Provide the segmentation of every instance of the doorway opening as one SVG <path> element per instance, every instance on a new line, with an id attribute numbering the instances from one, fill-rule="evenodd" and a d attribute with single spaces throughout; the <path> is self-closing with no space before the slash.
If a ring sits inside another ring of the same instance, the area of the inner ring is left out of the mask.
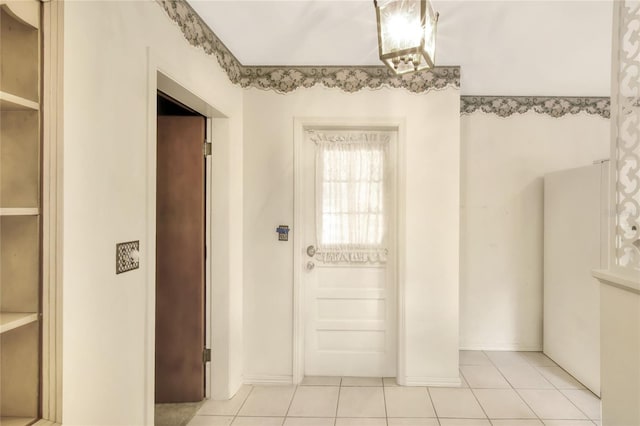
<path id="1" fill-rule="evenodd" d="M 206 364 L 210 359 L 207 347 L 206 312 L 206 242 L 207 228 L 206 213 L 207 197 L 205 145 L 207 128 L 207 118 L 158 90 L 157 99 L 156 211 L 156 251 L 155 396 L 156 410 L 156 425 L 173 423 L 183 417 L 191 417 L 205 397 L 207 380 Z"/>
<path id="2" fill-rule="evenodd" d="M 238 159 L 231 159 L 228 153 L 240 150 L 232 142 L 236 130 L 230 123 L 229 110 L 217 108 L 212 100 L 220 99 L 222 94 L 202 89 L 193 84 L 184 68 L 161 56 L 148 49 L 147 111 L 146 220 L 146 234 L 142 260 L 148 265 L 146 274 L 145 381 L 144 395 L 145 404 L 144 415 L 146 424 L 154 424 L 156 381 L 156 262 L 157 233 L 158 153 L 158 90 L 188 109 L 199 113 L 205 122 L 206 146 L 201 143 L 201 148 L 212 155 L 204 156 L 204 152 L 200 151 L 201 158 L 205 163 L 205 240 L 206 244 L 205 301 L 205 346 L 210 349 L 211 361 L 204 364 L 205 376 L 205 387 L 204 398 L 209 399 L 227 399 L 233 396 L 239 386 L 240 376 L 236 369 L 239 364 L 236 354 L 242 349 L 230 339 L 231 333 L 241 329 L 232 320 L 237 312 L 241 312 L 241 301 L 237 294 L 230 296 L 231 285 L 237 279 L 229 273 L 231 267 L 241 260 L 241 250 L 229 249 L 233 236 L 229 231 L 238 220 L 228 215 L 237 202 L 228 190 L 233 181 L 229 176 L 238 176 L 229 166 Z"/>

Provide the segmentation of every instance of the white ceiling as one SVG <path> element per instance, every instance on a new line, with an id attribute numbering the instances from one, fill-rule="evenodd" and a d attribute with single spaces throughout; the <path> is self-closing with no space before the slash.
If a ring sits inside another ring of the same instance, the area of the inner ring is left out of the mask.
<path id="1" fill-rule="evenodd" d="M 440 13 L 436 53 L 436 65 L 461 65 L 461 90 L 463 95 L 608 96 L 610 91 L 612 5 L 611 0 L 589 1 L 529 1 L 433 0 L 434 9 Z M 196 11 L 244 65 L 379 65 L 374 5 L 372 0 L 347 0 L 339 1 L 317 0 L 280 1 L 267 0 L 188 0 Z"/>

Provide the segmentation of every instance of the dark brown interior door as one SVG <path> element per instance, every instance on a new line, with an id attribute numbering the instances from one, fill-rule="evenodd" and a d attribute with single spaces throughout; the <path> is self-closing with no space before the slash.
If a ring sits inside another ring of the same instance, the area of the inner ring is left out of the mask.
<path id="1" fill-rule="evenodd" d="M 188 402 L 201 401 L 204 397 L 204 367 L 202 354 L 204 347 L 204 299 L 205 261 L 204 246 L 205 224 L 204 216 L 205 206 L 203 143 L 205 139 L 205 117 L 185 116 L 158 116 L 157 129 L 157 188 L 156 263 L 156 334 L 155 367 L 155 402 Z"/>

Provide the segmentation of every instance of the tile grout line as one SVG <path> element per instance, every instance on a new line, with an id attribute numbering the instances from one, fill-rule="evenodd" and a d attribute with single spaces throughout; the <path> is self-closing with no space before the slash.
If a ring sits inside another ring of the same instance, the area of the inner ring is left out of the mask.
<path id="1" fill-rule="evenodd" d="M 482 351 L 489 360 L 494 367 L 505 380 L 509 385 L 514 392 L 536 417 L 544 426 L 544 421 L 538 414 L 522 396 L 519 391 L 515 388 L 502 372 L 497 365 L 485 351 Z M 530 365 L 529 361 L 530 360 L 526 359 L 527 365 Z"/>
<path id="2" fill-rule="evenodd" d="M 554 383 L 543 375 L 540 370 L 540 367 L 554 367 L 552 366 L 534 366 L 535 369 L 552 385 L 554 390 L 562 391 L 561 390 L 555 383 Z M 560 368 L 562 367 L 557 366 Z M 564 369 L 563 371 L 565 371 Z M 573 377 L 572 375 L 571 377 Z"/>
<path id="3" fill-rule="evenodd" d="M 477 403 L 483 412 L 490 425 L 493 425 L 493 423 L 489 417 L 485 409 L 480 402 L 475 393 L 473 388 L 470 387 L 469 389 Z"/>
<path id="4" fill-rule="evenodd" d="M 430 392 L 430 388 L 427 386 L 426 388 L 427 394 L 431 403 L 433 409 L 436 416 L 437 421 L 439 425 L 441 425 L 440 418 L 440 417 L 437 412 L 437 410 Z"/>
<path id="5" fill-rule="evenodd" d="M 388 415 L 386 403 L 386 395 L 384 381 L 384 377 L 383 377 L 380 379 L 382 383 L 383 399 L 383 401 L 385 413 L 385 424 L 388 426 Z"/>
<path id="6" fill-rule="evenodd" d="M 233 424 L 238 416 L 238 415 L 244 406 L 255 388 L 255 386 L 251 385 L 251 388 L 247 395 L 238 409 L 233 417 L 232 421 L 231 421 L 230 425 L 234 425 Z"/>
<path id="7" fill-rule="evenodd" d="M 460 373 L 469 386 L 469 389 L 474 397 L 474 398 L 480 407 L 484 414 L 490 425 L 493 425 L 493 423 L 486 412 L 484 408 L 477 397 L 473 389 L 467 380 L 461 368 L 459 368 Z M 486 354 L 484 355 L 488 358 Z M 492 362 L 490 359 L 488 361 Z M 507 383 L 510 385 L 509 381 Z"/>
<path id="8" fill-rule="evenodd" d="M 564 390 L 587 390 L 591 392 L 592 393 L 586 386 L 565 369 L 550 358 L 548 357 L 553 363 L 554 361 L 554 365 L 549 365 L 539 366 L 531 364 L 540 372 L 540 368 L 550 368 L 556 367 L 563 371 L 563 372 L 569 376 L 582 387 L 580 388 L 569 388 Z M 562 390 L 549 380 L 547 379 L 551 384 L 559 390 Z"/>
<path id="9" fill-rule="evenodd" d="M 582 386 L 584 387 L 584 385 L 578 381 L 569 373 L 552 360 L 555 365 L 549 366 L 539 366 L 532 363 L 529 359 L 525 357 L 526 364 L 532 367 L 548 382 L 552 385 L 554 389 L 516 389 L 502 372 L 496 363 L 485 353 L 485 355 L 507 382 L 513 389 L 519 397 L 537 417 L 544 425 L 545 421 L 538 415 L 520 394 L 520 390 L 555 390 L 561 394 L 572 405 L 590 421 L 596 423 L 569 398 L 562 392 L 562 389 L 557 386 L 543 375 L 538 367 L 558 367 Z M 566 390 L 585 390 L 583 389 L 563 389 Z M 568 420 L 583 420 L 581 419 L 565 419 Z M 511 352 L 519 352 L 517 351 L 508 351 Z M 552 420 L 551 418 L 546 420 Z"/>
<path id="10" fill-rule="evenodd" d="M 287 417 L 296 394 L 299 387 L 299 385 L 295 385 L 294 384 L 295 388 L 288 406 L 284 416 L 283 419 L 282 424 L 283 426 L 286 421 Z"/>
<path id="11" fill-rule="evenodd" d="M 340 377 L 340 381 L 338 385 L 338 396 L 337 400 L 335 413 L 334 420 L 334 426 L 338 425 L 337 424 L 338 410 L 340 402 L 340 396 L 342 385 L 342 377 Z"/>
<path id="12" fill-rule="evenodd" d="M 593 419 L 583 410 L 578 407 L 577 404 L 573 402 L 570 398 L 563 393 L 561 389 L 558 389 L 558 392 L 567 400 L 580 412 L 585 415 L 586 419 L 587 419 L 593 423 L 595 423 L 595 419 Z M 567 390 L 578 390 L 582 391 L 585 389 L 564 389 Z M 600 411 L 601 413 L 601 409 L 600 407 Z"/>
<path id="13" fill-rule="evenodd" d="M 561 389 L 543 375 L 538 367 L 557 367 L 559 368 L 573 379 L 582 386 L 585 388 L 583 389 L 564 389 L 565 390 L 583 390 L 588 389 L 580 382 L 568 372 L 563 368 L 556 363 L 547 356 L 555 365 L 549 366 L 540 366 L 532 364 L 529 359 L 525 357 L 527 363 L 535 369 L 538 373 L 542 375 L 544 379 L 548 382 L 567 400 L 580 412 L 585 415 L 586 418 L 593 423 L 595 423 L 593 419 L 591 419 L 587 413 L 582 410 L 569 398 L 563 393 Z M 519 392 L 517 392 L 520 397 L 524 401 L 522 397 Z M 546 356 L 542 351 L 539 352 Z M 543 423 L 544 425 L 544 420 L 540 418 Z M 527 404 L 525 400 L 525 404 Z M 538 414 L 534 412 L 534 414 Z"/>
<path id="14" fill-rule="evenodd" d="M 537 365 L 533 364 L 529 359 L 525 357 L 526 360 L 529 366 L 530 367 L 543 378 L 544 381 L 548 382 L 551 386 L 555 387 L 551 381 L 546 378 L 540 371 Z"/>
<path id="15" fill-rule="evenodd" d="M 427 394 L 435 415 L 437 423 L 441 426 L 440 418 L 439 417 L 437 413 L 436 408 L 431 395 L 429 387 L 427 385 L 426 390 Z"/>
<path id="16" fill-rule="evenodd" d="M 569 398 L 563 393 L 563 390 L 586 390 L 592 393 L 585 385 L 580 382 L 567 371 L 559 365 L 552 360 L 556 364 L 553 366 L 533 366 L 539 373 L 540 371 L 539 367 L 556 367 L 563 371 L 564 373 L 568 375 L 579 384 L 582 388 L 577 388 L 579 389 L 573 388 L 563 389 L 559 388 L 556 384 L 545 378 L 554 388 L 556 390 L 587 418 L 590 421 L 595 424 L 595 419 L 591 419 L 587 413 L 582 410 Z M 600 400 L 602 398 L 597 398 Z M 601 408 L 600 413 L 601 415 Z"/>

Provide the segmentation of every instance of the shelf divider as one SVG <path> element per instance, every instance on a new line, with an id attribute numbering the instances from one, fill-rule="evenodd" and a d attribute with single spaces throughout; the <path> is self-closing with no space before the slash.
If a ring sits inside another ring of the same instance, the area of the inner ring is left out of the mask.
<path id="1" fill-rule="evenodd" d="M 39 111 L 39 105 L 37 102 L 24 98 L 14 95 L 10 93 L 0 91 L 0 110 L 3 111 L 30 111 L 28 110 Z"/>
<path id="2" fill-rule="evenodd" d="M 32 424 L 36 419 L 35 418 L 25 417 L 0 417 L 0 424 L 3 426 L 24 426 Z"/>
<path id="3" fill-rule="evenodd" d="M 20 313 L 4 312 L 0 312 L 0 334 L 10 331 L 25 325 L 29 324 L 38 320 L 38 313 Z"/>
<path id="4" fill-rule="evenodd" d="M 40 214 L 39 208 L 0 208 L 0 216 L 36 216 Z"/>
<path id="5" fill-rule="evenodd" d="M 37 1 L 30 0 L 28 1 L 22 0 L 16 1 L 0 0 L 0 7 L 3 7 L 9 10 L 12 15 L 24 24 L 28 25 L 34 29 L 39 29 L 39 6 Z"/>

